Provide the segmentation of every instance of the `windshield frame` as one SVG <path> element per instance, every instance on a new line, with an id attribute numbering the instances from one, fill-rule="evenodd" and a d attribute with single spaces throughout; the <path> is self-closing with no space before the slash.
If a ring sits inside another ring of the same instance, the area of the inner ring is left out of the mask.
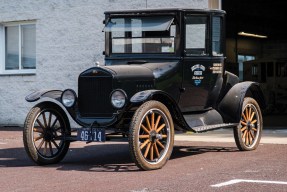
<path id="1" fill-rule="evenodd" d="M 105 53 L 104 51 L 105 56 L 109 57 L 110 56 L 115 56 L 124 57 L 128 55 L 134 56 L 138 55 L 140 56 L 144 55 L 148 55 L 153 56 L 153 55 L 164 56 L 164 57 L 169 56 L 174 56 L 178 54 L 178 52 L 180 41 L 180 24 L 178 21 L 177 14 L 172 14 L 166 13 L 164 14 L 153 14 L 139 15 L 131 14 L 133 15 L 128 14 L 116 15 L 106 15 L 106 22 L 104 23 L 108 23 L 112 18 L 136 18 L 149 17 L 151 18 L 160 16 L 167 17 L 172 17 L 172 22 L 170 26 L 168 28 L 170 32 L 171 25 L 172 27 L 173 25 L 175 29 L 174 36 L 162 36 L 162 38 L 173 38 L 173 44 L 174 42 L 173 49 L 175 49 L 171 52 L 124 52 L 120 53 L 116 52 L 113 52 L 112 47 L 113 49 L 112 40 L 112 32 L 108 31 L 105 32 Z M 133 39 L 140 38 L 138 37 L 137 37 Z M 145 31 L 141 31 L 142 33 Z M 161 31 L 157 31 L 155 32 L 159 32 Z M 146 38 L 148 37 L 144 37 L 142 38 Z M 159 38 L 161 37 L 157 37 L 155 38 Z M 128 37 L 123 37 L 126 38 Z"/>
<path id="2" fill-rule="evenodd" d="M 139 16 L 141 17 L 115 17 L 109 18 L 109 19 L 103 30 L 105 32 L 125 32 L 140 31 L 144 32 L 145 31 L 164 31 L 168 30 L 173 22 L 174 18 L 173 16 L 160 16 L 153 18 L 155 17 Z M 130 20 L 135 19 L 141 20 L 141 26 L 139 26 L 139 23 L 132 23 L 132 22 L 123 25 L 122 23 L 116 23 L 116 21 L 112 22 L 112 20 L 126 19 L 130 18 Z M 134 24 L 133 26 L 131 25 Z"/>

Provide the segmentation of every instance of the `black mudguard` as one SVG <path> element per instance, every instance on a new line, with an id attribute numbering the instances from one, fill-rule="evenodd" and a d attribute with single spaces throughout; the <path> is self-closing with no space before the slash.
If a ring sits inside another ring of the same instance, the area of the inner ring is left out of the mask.
<path id="1" fill-rule="evenodd" d="M 40 90 L 32 93 L 25 97 L 26 101 L 30 102 L 34 102 L 39 100 L 40 99 L 45 97 L 48 98 L 53 99 L 55 100 L 54 104 L 58 105 L 60 107 L 65 111 L 66 110 L 73 119 L 75 122 L 84 127 L 89 127 L 93 125 L 98 126 L 103 126 L 101 127 L 113 125 L 118 120 L 117 116 L 113 116 L 110 118 L 102 118 L 98 119 L 94 118 L 82 118 L 79 114 L 78 110 L 77 103 L 72 107 L 68 108 L 63 105 L 61 101 L 61 96 L 63 92 L 64 91 L 58 90 Z"/>
<path id="2" fill-rule="evenodd" d="M 226 94 L 218 105 L 218 110 L 222 116 L 224 120 L 225 123 L 239 123 L 241 117 L 243 101 L 245 97 L 251 97 L 255 99 L 258 103 L 261 108 L 261 109 L 265 109 L 266 106 L 264 97 L 261 89 L 258 83 L 249 81 L 245 81 L 247 82 L 243 82 L 235 84 Z"/>
<path id="3" fill-rule="evenodd" d="M 60 102 L 61 96 L 63 91 L 59 90 L 38 90 L 40 91 L 36 91 L 32 93 L 25 97 L 26 101 L 30 102 L 34 102 L 40 99 L 41 98 L 46 97 L 54 99 Z"/>
<path id="4" fill-rule="evenodd" d="M 176 128 L 180 129 L 181 128 L 185 130 L 192 130 L 188 125 L 185 120 L 178 106 L 176 101 L 167 93 L 163 91 L 159 90 L 146 90 L 137 93 L 130 99 L 130 103 L 132 107 L 137 107 L 144 103 L 145 102 L 151 100 L 155 100 L 160 102 L 164 104 L 169 110 L 172 116 L 174 121 L 179 127 Z"/>
<path id="5" fill-rule="evenodd" d="M 29 102 L 33 102 L 37 101 L 42 98 L 46 97 L 47 98 L 53 99 L 58 102 L 52 102 L 62 108 L 64 110 L 65 108 L 74 120 L 76 119 L 76 113 L 74 108 L 66 108 L 61 102 L 61 96 L 63 92 L 64 91 L 58 90 L 40 90 L 32 93 L 25 97 L 25 100 Z"/>

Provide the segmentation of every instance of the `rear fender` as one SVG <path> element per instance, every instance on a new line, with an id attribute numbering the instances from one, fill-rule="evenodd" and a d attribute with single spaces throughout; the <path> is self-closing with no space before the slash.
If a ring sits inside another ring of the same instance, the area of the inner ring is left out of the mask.
<path id="1" fill-rule="evenodd" d="M 239 122 L 241 118 L 242 108 L 243 102 L 245 97 L 251 97 L 257 101 L 261 109 L 265 109 L 266 106 L 264 96 L 260 87 L 258 83 L 254 82 L 246 81 L 248 82 L 242 82 L 234 85 L 226 94 L 218 105 L 218 110 L 226 123 L 239 123 Z"/>
<path id="2" fill-rule="evenodd" d="M 146 90 L 137 93 L 131 97 L 130 102 L 132 107 L 138 107 L 145 102 L 151 100 L 155 100 L 160 102 L 164 104 L 169 110 L 173 119 L 174 123 L 180 126 L 176 128 L 180 129 L 179 127 L 180 127 L 185 130 L 191 130 L 183 117 L 179 108 L 176 101 L 167 93 L 163 91 L 159 90 Z"/>

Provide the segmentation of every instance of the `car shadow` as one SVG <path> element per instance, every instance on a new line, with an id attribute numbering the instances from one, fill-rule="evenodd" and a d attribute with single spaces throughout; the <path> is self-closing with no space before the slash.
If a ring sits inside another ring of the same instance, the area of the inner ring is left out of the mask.
<path id="1" fill-rule="evenodd" d="M 170 159 L 176 159 L 185 157 L 195 155 L 199 155 L 204 153 L 221 152 L 237 152 L 239 151 L 237 147 L 232 147 L 214 146 L 175 146 L 173 150 L 173 153 Z"/>
<path id="2" fill-rule="evenodd" d="M 82 147 L 72 147 L 69 151 L 64 159 L 60 163 L 51 165 L 41 166 L 47 168 L 55 168 L 56 170 L 69 171 L 73 170 L 75 171 L 98 172 L 124 172 L 141 171 L 135 164 L 132 160 L 129 153 L 129 148 L 127 143 L 123 143 L 119 144 L 111 144 L 89 145 Z M 212 146 L 203 146 L 175 145 L 173 149 L 172 155 L 170 159 L 174 161 L 174 160 L 185 157 L 199 155 L 205 153 L 230 152 L 234 152 L 238 151 L 236 147 Z M 1 149 L 0 147 L 0 167 L 21 167 L 38 166 L 30 160 L 25 151 L 24 148 L 15 148 Z"/>
<path id="3" fill-rule="evenodd" d="M 0 132 L 3 131 L 7 131 L 5 132 L 9 131 L 13 131 L 18 132 L 23 130 L 23 127 L 17 126 L 1 126 L 0 128 Z"/>

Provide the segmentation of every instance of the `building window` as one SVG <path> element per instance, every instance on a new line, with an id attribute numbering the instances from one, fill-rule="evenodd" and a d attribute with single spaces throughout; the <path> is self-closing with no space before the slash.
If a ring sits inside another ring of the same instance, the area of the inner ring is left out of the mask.
<path id="1" fill-rule="evenodd" d="M 36 30 L 35 23 L 9 23 L 11 24 L 6 24 L 2 26 L 3 40 L 3 45 L 0 45 L 3 47 L 1 56 L 3 56 L 1 64 L 1 73 L 4 74 L 35 73 L 36 67 Z"/>

